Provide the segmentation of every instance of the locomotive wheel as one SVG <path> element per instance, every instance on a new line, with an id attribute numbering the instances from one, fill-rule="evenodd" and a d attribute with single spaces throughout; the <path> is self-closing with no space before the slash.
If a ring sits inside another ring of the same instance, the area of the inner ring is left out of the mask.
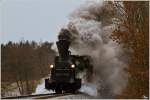
<path id="1" fill-rule="evenodd" d="M 75 94 L 76 92 L 76 90 L 72 90 L 71 93 Z"/>
<path id="2" fill-rule="evenodd" d="M 57 89 L 54 91 L 58 94 L 61 94 L 62 92 L 62 90 L 61 89 Z"/>
<path id="3" fill-rule="evenodd" d="M 70 89 L 72 90 L 65 90 L 65 93 L 74 93 L 72 94 L 76 93 L 76 90 L 75 89 Z"/>

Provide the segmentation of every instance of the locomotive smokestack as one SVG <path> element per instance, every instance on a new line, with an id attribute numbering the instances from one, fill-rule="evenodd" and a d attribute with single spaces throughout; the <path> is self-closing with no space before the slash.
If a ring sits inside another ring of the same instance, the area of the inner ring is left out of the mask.
<path id="1" fill-rule="evenodd" d="M 70 39 L 69 33 L 70 34 L 68 30 L 66 29 L 62 29 L 60 32 L 60 33 L 58 37 L 59 41 L 56 42 L 59 54 L 60 58 L 63 60 L 64 60 L 68 59 L 69 53 Z"/>

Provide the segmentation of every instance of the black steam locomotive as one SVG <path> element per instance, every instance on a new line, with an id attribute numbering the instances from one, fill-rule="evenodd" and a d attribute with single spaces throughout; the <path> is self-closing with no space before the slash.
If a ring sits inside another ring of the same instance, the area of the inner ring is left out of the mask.
<path id="1" fill-rule="evenodd" d="M 69 37 L 65 36 L 64 34 L 60 34 L 58 38 L 59 38 L 59 41 L 56 42 L 59 54 L 59 56 L 56 56 L 55 59 L 54 64 L 52 64 L 50 65 L 51 71 L 50 78 L 46 79 L 45 80 L 45 87 L 46 89 L 55 91 L 56 93 L 69 92 L 74 92 L 81 88 L 81 79 L 76 76 L 78 70 L 85 66 L 87 66 L 86 67 L 90 65 L 88 59 L 89 58 L 85 57 L 78 56 L 74 55 L 71 55 L 71 52 L 69 50 L 70 41 Z M 83 60 L 82 58 L 86 59 L 85 60 L 86 63 L 82 64 L 81 63 L 81 59 Z"/>

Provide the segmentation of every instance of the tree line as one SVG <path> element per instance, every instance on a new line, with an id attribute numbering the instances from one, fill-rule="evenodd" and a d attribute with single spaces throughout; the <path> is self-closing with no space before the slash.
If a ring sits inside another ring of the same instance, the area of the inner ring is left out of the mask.
<path id="1" fill-rule="evenodd" d="M 37 43 L 34 41 L 31 42 L 27 41 L 22 41 L 18 43 L 14 43 L 10 41 L 9 42 L 5 44 L 1 44 L 1 75 L 2 89 L 2 93 L 6 90 L 7 86 L 8 86 L 12 83 L 16 83 L 18 88 L 21 95 L 26 94 L 31 94 L 33 91 L 33 87 L 35 90 L 34 81 L 32 80 L 38 80 L 48 75 L 50 70 L 49 69 L 49 63 L 50 65 L 53 61 L 54 57 L 56 54 L 56 53 L 52 48 L 53 43 L 45 42 L 41 43 Z"/>
<path id="2" fill-rule="evenodd" d="M 116 2 L 110 3 L 113 5 L 114 11 L 114 12 L 118 13 L 116 15 L 116 17 L 119 21 L 119 23 L 116 23 L 117 29 L 112 33 L 111 38 L 119 44 L 122 44 L 124 48 L 124 52 L 130 56 L 129 62 L 129 66 L 128 71 L 130 74 L 130 76 L 127 88 L 126 88 L 120 96 L 117 97 L 120 98 L 143 98 L 143 96 L 149 96 L 149 16 L 149 2 L 147 1 L 136 1 L 132 2 L 126 1 L 122 1 L 124 2 Z"/>

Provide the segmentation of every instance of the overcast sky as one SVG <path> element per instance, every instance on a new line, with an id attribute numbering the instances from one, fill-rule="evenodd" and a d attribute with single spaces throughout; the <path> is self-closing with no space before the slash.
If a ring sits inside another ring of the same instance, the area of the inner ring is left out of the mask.
<path id="1" fill-rule="evenodd" d="M 69 19 L 69 14 L 77 8 L 87 0 L 0 0 L 1 4 L 0 2 L 1 8 L 2 6 L 0 17 L 1 29 L 1 41 L 2 43 L 6 43 L 10 40 L 14 42 L 17 42 L 23 39 L 24 37 L 24 40 L 30 40 L 28 41 L 34 40 L 38 42 L 42 40 L 43 41 L 47 41 L 54 42 L 58 39 L 57 38 L 58 33 L 62 27 L 66 25 Z"/>

